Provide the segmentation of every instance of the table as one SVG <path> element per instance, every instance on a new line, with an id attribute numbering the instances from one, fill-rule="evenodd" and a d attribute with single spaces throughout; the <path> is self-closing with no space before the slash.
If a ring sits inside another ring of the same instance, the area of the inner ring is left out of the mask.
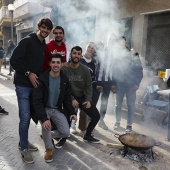
<path id="1" fill-rule="evenodd" d="M 166 90 L 161 90 L 157 91 L 158 94 L 163 95 L 168 97 L 170 93 L 170 89 Z"/>
<path id="2" fill-rule="evenodd" d="M 170 140 L 170 89 L 166 89 L 168 90 L 161 90 L 157 92 L 158 94 L 168 97 L 169 102 L 168 111 L 168 133 L 167 138 L 169 142 Z"/>

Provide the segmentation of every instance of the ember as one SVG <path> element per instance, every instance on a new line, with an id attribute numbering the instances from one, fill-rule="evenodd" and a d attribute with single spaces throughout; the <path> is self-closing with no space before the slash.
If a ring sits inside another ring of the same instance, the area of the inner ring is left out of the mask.
<path id="1" fill-rule="evenodd" d="M 124 148 L 124 149 L 119 152 L 126 158 L 128 158 L 135 161 L 140 162 L 145 162 L 150 163 L 154 161 L 154 157 L 152 149 L 142 150 L 137 150 L 127 147 Z"/>

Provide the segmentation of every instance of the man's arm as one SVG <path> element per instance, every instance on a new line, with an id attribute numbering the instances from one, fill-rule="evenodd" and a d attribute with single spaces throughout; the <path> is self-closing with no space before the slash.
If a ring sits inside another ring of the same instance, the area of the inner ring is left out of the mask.
<path id="1" fill-rule="evenodd" d="M 47 45 L 46 44 L 45 54 L 43 64 L 43 70 L 46 70 L 50 68 L 49 64 L 50 60 L 50 56 L 53 54 L 51 54 L 49 49 Z"/>
<path id="2" fill-rule="evenodd" d="M 28 39 L 23 39 L 23 41 L 22 39 L 14 50 L 10 60 L 10 63 L 14 70 L 20 72 L 24 73 L 24 74 L 28 71 L 29 71 L 27 67 L 25 65 L 25 59 L 28 46 Z"/>
<path id="3" fill-rule="evenodd" d="M 39 85 L 38 87 L 33 89 L 33 104 L 36 116 L 40 119 L 43 124 L 46 120 L 50 120 L 47 118 L 47 116 L 44 103 L 44 99 L 45 95 L 43 89 L 44 88 L 42 83 L 40 82 L 39 81 Z"/>
<path id="4" fill-rule="evenodd" d="M 74 109 L 72 105 L 72 103 L 70 91 L 70 86 L 69 81 L 68 81 L 65 86 L 67 86 L 65 88 L 65 92 L 64 97 L 63 104 L 67 111 L 68 111 L 69 115 L 77 115 L 77 114 Z"/>

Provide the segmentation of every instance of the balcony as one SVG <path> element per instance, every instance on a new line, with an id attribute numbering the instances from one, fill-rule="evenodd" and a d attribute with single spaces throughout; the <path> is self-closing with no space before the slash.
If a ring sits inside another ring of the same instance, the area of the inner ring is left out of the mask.
<path id="1" fill-rule="evenodd" d="M 37 14 L 42 13 L 44 10 L 44 8 L 41 4 L 40 6 L 40 2 L 39 4 L 40 0 L 15 0 L 14 3 L 15 8 L 14 15 L 14 19 L 22 19 L 33 16 Z"/>
<path id="2" fill-rule="evenodd" d="M 8 7 L 6 6 L 2 6 L 0 10 L 0 26 L 9 27 L 10 25 L 11 20 L 10 17 L 10 12 L 8 11 Z"/>

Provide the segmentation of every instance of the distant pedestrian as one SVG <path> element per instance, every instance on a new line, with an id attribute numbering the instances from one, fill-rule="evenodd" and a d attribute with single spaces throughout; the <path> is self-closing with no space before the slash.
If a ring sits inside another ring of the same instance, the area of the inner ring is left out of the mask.
<path id="1" fill-rule="evenodd" d="M 0 74 L 1 72 L 1 68 L 3 64 L 4 60 L 3 59 L 5 52 L 2 46 L 2 42 L 0 42 Z"/>
<path id="2" fill-rule="evenodd" d="M 12 55 L 13 51 L 16 46 L 14 45 L 13 40 L 9 40 L 8 43 L 9 45 L 7 50 L 6 57 L 8 57 L 10 59 Z M 9 61 L 9 74 L 8 75 L 12 76 L 12 72 L 14 71 Z"/>
<path id="3" fill-rule="evenodd" d="M 51 119 L 54 123 L 56 125 L 57 129 L 53 131 L 53 138 L 63 138 L 55 145 L 53 146 L 56 148 L 62 148 L 62 147 L 66 141 L 66 140 L 70 133 L 69 126 L 69 125 L 68 121 L 71 122 L 72 117 L 76 122 L 77 118 L 76 113 L 72 105 L 70 91 L 70 86 L 68 78 L 61 70 L 60 72 L 62 65 L 62 56 L 59 54 L 54 54 L 51 56 L 50 63 L 51 69 L 46 71 L 42 74 L 40 75 L 39 80 L 39 86 L 33 90 L 33 103 L 36 114 L 38 117 L 41 123 L 42 127 L 42 138 L 43 138 L 46 150 L 44 156 L 45 161 L 48 162 L 52 162 L 53 160 L 53 147 L 52 142 L 51 131 L 52 126 L 50 120 Z M 70 120 L 67 121 L 67 118 Z"/>
<path id="4" fill-rule="evenodd" d="M 22 39 L 14 50 L 10 60 L 11 64 L 15 71 L 14 82 L 16 89 L 16 93 L 18 101 L 19 113 L 20 122 L 19 123 L 19 133 L 20 139 L 19 146 L 21 153 L 23 161 L 27 163 L 32 163 L 34 162 L 32 157 L 29 151 L 32 150 L 32 151 L 36 151 L 39 149 L 33 145 L 29 143 L 28 138 L 28 131 L 32 114 L 32 103 L 30 99 L 31 99 L 33 87 L 37 87 L 39 85 L 38 78 L 42 71 L 42 66 L 45 49 L 46 46 L 45 39 L 49 34 L 51 31 L 53 27 L 51 20 L 47 18 L 42 18 L 38 23 L 38 29 L 37 33 L 32 33 L 30 34 L 26 37 Z M 38 119 L 34 119 L 35 122 L 38 123 Z"/>

